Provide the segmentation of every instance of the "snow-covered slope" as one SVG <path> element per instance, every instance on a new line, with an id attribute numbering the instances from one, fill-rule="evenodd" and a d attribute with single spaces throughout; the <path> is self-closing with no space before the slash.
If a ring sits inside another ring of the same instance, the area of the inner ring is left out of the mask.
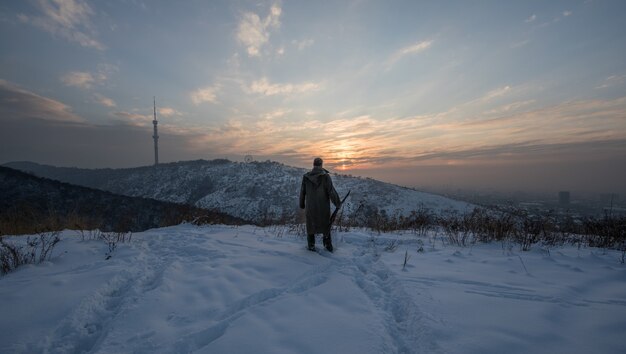
<path id="1" fill-rule="evenodd" d="M 185 220 L 190 221 L 202 216 L 204 222 L 235 224 L 240 224 L 244 221 L 222 213 L 196 208 L 189 205 L 172 203 L 144 198 L 119 195 L 100 190 L 66 183 L 30 175 L 24 172 L 0 166 L 0 235 L 37 232 L 39 230 L 82 227 L 106 230 L 142 231 L 147 229 L 178 224 Z"/>
<path id="2" fill-rule="evenodd" d="M 478 244 L 471 248 L 444 246 L 440 236 L 420 239 L 412 235 L 377 235 L 363 230 L 335 234 L 336 253 L 306 251 L 305 240 L 285 232 L 287 227 L 272 228 L 182 225 L 134 234 L 131 243 L 120 244 L 110 260 L 104 260 L 108 247 L 101 241 L 82 241 L 75 231 L 65 231 L 49 263 L 25 267 L 0 278 L 0 353 L 333 353 L 625 353 L 626 324 L 626 268 L 619 263 L 619 252 L 566 246 L 546 251 L 517 252 L 497 244 Z M 387 247 L 394 239 L 398 248 Z M 403 268 L 405 254 L 410 258 Z"/>
<path id="3" fill-rule="evenodd" d="M 198 160 L 127 169 L 92 169 L 62 168 L 25 162 L 10 163 L 5 166 L 30 172 L 36 175 L 74 184 L 97 188 L 124 195 L 145 197 L 166 201 L 191 204 L 208 209 L 216 209 L 231 215 L 254 221 L 292 217 L 298 211 L 298 198 L 302 176 L 307 170 L 288 166 L 274 162 L 237 163 L 226 160 L 216 160 L 210 161 Z M 351 177 L 343 175 L 333 175 L 333 183 L 341 196 L 351 189 L 351 195 L 346 204 L 346 214 L 358 209 L 362 213 L 370 213 L 375 210 L 384 211 L 389 215 L 397 213 L 407 214 L 422 207 L 427 208 L 436 213 L 443 210 L 468 211 L 472 205 L 440 196 L 410 189 L 366 178 Z"/>

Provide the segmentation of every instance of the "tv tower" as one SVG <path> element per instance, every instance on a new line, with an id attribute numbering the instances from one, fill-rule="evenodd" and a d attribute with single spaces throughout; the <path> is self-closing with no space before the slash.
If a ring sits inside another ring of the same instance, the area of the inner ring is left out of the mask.
<path id="1" fill-rule="evenodd" d="M 156 102 L 155 97 L 153 97 L 154 101 L 154 118 L 153 122 L 154 128 L 154 133 L 153 137 L 154 141 L 154 147 L 155 161 L 154 166 L 158 165 L 158 136 L 157 125 L 158 123 L 156 113 Z"/>

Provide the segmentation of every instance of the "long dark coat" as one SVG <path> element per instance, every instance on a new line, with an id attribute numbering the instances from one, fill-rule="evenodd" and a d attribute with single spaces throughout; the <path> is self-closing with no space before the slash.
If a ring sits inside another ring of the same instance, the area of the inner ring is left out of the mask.
<path id="1" fill-rule="evenodd" d="M 304 175 L 302 181 L 299 203 L 301 209 L 305 209 L 307 234 L 325 233 L 329 231 L 330 214 L 330 208 L 329 201 L 331 201 L 336 207 L 340 205 L 341 201 L 333 185 L 328 171 L 316 165 L 312 170 Z"/>

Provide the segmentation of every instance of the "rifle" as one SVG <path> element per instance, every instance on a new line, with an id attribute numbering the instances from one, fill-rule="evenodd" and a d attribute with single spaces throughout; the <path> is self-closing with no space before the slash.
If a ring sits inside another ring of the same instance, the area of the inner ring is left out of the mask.
<path id="1" fill-rule="evenodd" d="M 337 214 L 339 210 L 343 205 L 345 201 L 349 195 L 351 191 L 349 190 L 348 192 L 342 200 L 340 206 L 336 208 L 330 218 L 330 220 L 328 230 L 330 232 L 332 225 L 336 218 Z"/>

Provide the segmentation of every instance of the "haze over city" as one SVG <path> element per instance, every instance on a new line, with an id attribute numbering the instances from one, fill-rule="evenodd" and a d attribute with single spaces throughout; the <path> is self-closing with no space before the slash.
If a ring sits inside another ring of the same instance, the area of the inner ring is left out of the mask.
<path id="1" fill-rule="evenodd" d="M 153 162 L 152 129 L 153 99 L 156 95 L 161 162 L 197 159 L 227 158 L 241 161 L 246 154 L 258 160 L 269 159 L 300 167 L 310 167 L 313 158 L 320 155 L 331 172 L 367 176 L 407 186 L 447 186 L 555 192 L 559 190 L 626 193 L 626 24 L 623 19 L 626 8 L 624 1 L 393 1 L 257 1 L 122 1 L 41 0 L 4 2 L 0 6 L 0 163 L 23 160 L 55 165 L 96 168 L 145 166 Z"/>

